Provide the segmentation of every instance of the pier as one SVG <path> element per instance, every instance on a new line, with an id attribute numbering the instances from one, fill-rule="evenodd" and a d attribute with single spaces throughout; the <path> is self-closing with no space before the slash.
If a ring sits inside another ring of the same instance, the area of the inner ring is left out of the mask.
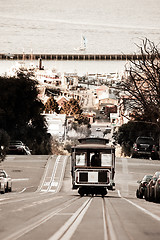
<path id="1" fill-rule="evenodd" d="M 0 60 L 37 60 L 40 58 L 42 58 L 44 60 L 67 60 L 71 61 L 73 60 L 84 61 L 82 60 L 88 61 L 94 60 L 93 61 L 101 60 L 99 61 L 116 60 L 140 60 L 142 59 L 142 55 L 134 54 L 81 54 L 83 53 L 79 54 L 32 54 L 34 53 L 27 54 L 21 53 L 23 54 L 13 54 L 7 53 L 9 54 L 1 53 L 0 56 Z M 147 59 L 147 54 L 146 57 Z"/>

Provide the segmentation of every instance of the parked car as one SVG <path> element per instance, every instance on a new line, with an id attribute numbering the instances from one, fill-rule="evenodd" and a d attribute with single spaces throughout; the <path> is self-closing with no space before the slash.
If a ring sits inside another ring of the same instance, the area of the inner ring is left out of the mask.
<path id="1" fill-rule="evenodd" d="M 152 175 L 145 175 L 142 180 L 136 182 L 139 183 L 138 189 L 136 190 L 136 194 L 137 198 L 143 198 L 144 196 L 147 185 L 151 179 L 152 177 Z"/>
<path id="2" fill-rule="evenodd" d="M 96 128 L 96 131 L 101 131 L 101 128 L 97 127 L 99 128 Z"/>
<path id="3" fill-rule="evenodd" d="M 1 189 L 1 193 L 7 192 L 11 192 L 12 190 L 12 181 L 11 177 L 7 174 L 5 170 L 1 169 L 0 170 L 0 175 Z"/>
<path id="4" fill-rule="evenodd" d="M 146 188 L 145 195 L 145 199 L 148 201 L 153 201 L 154 199 L 154 190 L 157 179 L 159 179 L 160 173 L 160 171 L 156 172 L 155 173 L 149 182 Z"/>
<path id="5" fill-rule="evenodd" d="M 157 179 L 154 187 L 154 201 L 156 202 L 160 202 L 160 172 L 158 172 L 157 175 Z M 158 174 L 159 173 L 159 176 Z"/>
<path id="6" fill-rule="evenodd" d="M 149 158 L 151 157 L 153 159 L 158 159 L 158 151 L 157 153 L 155 142 L 153 138 L 151 137 L 141 136 L 143 137 L 138 137 L 136 140 L 136 141 L 133 145 L 131 157 L 145 157 Z"/>
<path id="7" fill-rule="evenodd" d="M 8 149 L 7 154 L 13 154 L 18 155 L 16 154 L 21 155 L 30 155 L 31 153 L 30 149 L 21 141 L 14 141 L 10 142 Z"/>
<path id="8" fill-rule="evenodd" d="M 3 177 L 2 178 L 0 174 L 0 193 L 3 194 L 5 193 L 5 179 Z"/>

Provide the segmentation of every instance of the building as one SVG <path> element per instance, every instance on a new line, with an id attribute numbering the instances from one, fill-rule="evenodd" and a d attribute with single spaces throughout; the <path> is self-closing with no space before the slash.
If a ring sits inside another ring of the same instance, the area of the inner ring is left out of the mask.
<path id="1" fill-rule="evenodd" d="M 62 137 L 64 138 L 65 137 L 66 129 L 66 114 L 61 114 L 51 113 L 45 114 L 47 113 L 43 113 L 43 115 L 45 118 L 48 125 L 48 133 L 49 133 L 53 136 L 57 136 L 57 138 L 62 138 Z"/>
<path id="2" fill-rule="evenodd" d="M 57 100 L 56 100 L 58 104 L 62 109 L 64 105 L 66 102 L 69 102 L 69 98 L 67 98 L 67 97 L 63 95 L 64 96 L 59 96 Z"/>

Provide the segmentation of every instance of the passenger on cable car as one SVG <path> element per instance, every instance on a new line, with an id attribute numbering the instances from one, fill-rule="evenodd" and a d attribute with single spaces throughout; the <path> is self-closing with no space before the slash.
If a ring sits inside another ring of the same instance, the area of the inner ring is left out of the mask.
<path id="1" fill-rule="evenodd" d="M 92 156 L 91 161 L 91 166 L 95 166 L 96 167 L 101 166 L 101 162 L 99 156 L 99 155 L 96 151 L 95 154 Z"/>

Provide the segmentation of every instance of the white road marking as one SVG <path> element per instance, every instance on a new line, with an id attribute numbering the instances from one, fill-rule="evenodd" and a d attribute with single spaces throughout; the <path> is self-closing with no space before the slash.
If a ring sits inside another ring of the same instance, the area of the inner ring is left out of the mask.
<path id="1" fill-rule="evenodd" d="M 22 228 L 18 231 L 13 233 L 13 234 L 10 235 L 5 238 L 2 239 L 5 240 L 16 240 L 21 237 L 25 235 L 27 233 L 31 231 L 42 224 L 46 222 L 50 219 L 57 214 L 70 206 L 75 199 L 72 199 L 68 201 L 68 204 L 63 207 L 60 208 L 56 210 L 54 210 L 45 216 L 40 218 L 39 219 L 39 220 L 33 222 L 33 224 L 27 225 L 25 226 L 27 227 Z"/>
<path id="2" fill-rule="evenodd" d="M 47 186 L 48 187 L 50 183 L 51 182 L 46 182 L 42 185 L 45 186 Z"/>
<path id="3" fill-rule="evenodd" d="M 118 192 L 118 196 L 120 197 L 131 204 L 139 209 L 145 213 L 153 218 L 158 221 L 160 221 L 160 217 L 154 214 L 147 210 L 135 203 L 121 196 L 119 189 Z"/>
<path id="4" fill-rule="evenodd" d="M 45 170 L 45 175 L 44 173 L 43 179 L 40 186 L 39 186 L 37 190 L 38 192 L 43 190 L 42 189 L 42 188 L 44 184 L 48 171 L 50 164 L 50 163 L 52 159 L 52 158 L 51 156 L 47 163 L 47 166 Z"/>
<path id="5" fill-rule="evenodd" d="M 41 193 L 49 192 L 56 193 L 60 190 L 62 183 L 62 182 L 64 175 L 65 168 L 67 160 L 68 157 L 66 155 L 62 162 L 60 160 L 62 157 L 60 154 L 57 158 L 53 167 L 52 175 L 53 176 L 49 177 L 47 175 L 52 157 L 50 160 L 49 164 L 47 166 L 43 180 L 41 186 L 40 186 L 38 191 L 43 192 Z M 56 173 L 60 163 L 61 164 L 62 164 L 60 176 L 58 177 L 56 177 Z M 46 187 L 45 189 L 43 188 Z M 58 181 L 55 181 L 56 180 Z M 53 189 L 54 188 L 56 189 Z"/>
<path id="6" fill-rule="evenodd" d="M 51 186 L 53 186 L 57 187 L 58 186 L 58 182 L 51 182 Z"/>
<path id="7" fill-rule="evenodd" d="M 55 177 L 58 166 L 58 164 L 60 160 L 60 157 L 62 156 L 59 155 L 56 160 L 52 174 L 49 186 L 48 187 L 47 192 L 49 192 L 50 191 L 52 182 L 54 182 Z"/>
<path id="8" fill-rule="evenodd" d="M 119 197 L 122 198 L 120 191 L 121 190 L 117 190 L 118 194 Z"/>
<path id="9" fill-rule="evenodd" d="M 26 189 L 33 188 L 36 186 L 28 186 L 30 187 L 26 187 L 19 192 L 20 193 L 24 193 L 22 192 L 26 191 Z"/>
<path id="10" fill-rule="evenodd" d="M 20 179 L 12 179 L 12 182 L 23 181 L 28 181 L 30 179 L 28 178 L 22 178 Z"/>
<path id="11" fill-rule="evenodd" d="M 23 193 L 26 189 L 25 187 L 23 190 L 18 193 Z"/>
<path id="12" fill-rule="evenodd" d="M 106 219 L 105 210 L 104 203 L 102 202 L 103 218 L 103 222 L 104 234 L 104 240 L 108 240 L 107 230 L 107 226 L 106 228 L 107 225 L 106 223 Z"/>
<path id="13" fill-rule="evenodd" d="M 43 194 L 45 192 L 46 194 L 46 190 L 44 189 L 42 189 L 40 193 L 41 194 Z"/>
<path id="14" fill-rule="evenodd" d="M 105 204 L 104 198 L 103 200 L 102 198 L 103 202 L 102 203 L 103 215 L 104 231 L 104 240 L 110 240 L 108 239 L 117 240 L 117 238 L 115 234 L 115 231 L 114 231 L 112 222 L 110 217 L 109 212 Z"/>
<path id="15" fill-rule="evenodd" d="M 65 156 L 65 159 L 64 159 L 62 168 L 61 175 L 59 179 L 59 183 L 56 190 L 56 193 L 60 191 L 61 188 L 64 175 L 66 163 L 67 162 L 67 158 L 69 157 Z"/>
<path id="16" fill-rule="evenodd" d="M 126 177 L 122 180 L 124 181 L 122 184 L 122 188 L 124 192 L 126 192 L 127 195 L 129 190 L 128 185 L 128 181 L 126 181 L 126 179 L 128 175 L 128 162 L 127 158 L 123 158 L 125 159 L 122 159 L 122 171 L 124 177 Z"/>
<path id="17" fill-rule="evenodd" d="M 2 198 L 4 199 L 0 199 L 0 201 L 5 201 L 11 198 Z"/>
<path id="18" fill-rule="evenodd" d="M 71 238 L 78 226 L 82 220 L 90 205 L 93 199 L 93 198 L 86 201 L 85 202 L 72 216 L 54 235 L 49 238 L 49 240 L 59 240 L 59 239 L 63 240 L 67 240 L 71 239 Z"/>
<path id="19" fill-rule="evenodd" d="M 17 208 L 16 211 L 21 211 L 28 208 L 39 205 L 43 203 L 47 203 L 52 201 L 55 200 L 62 198 L 62 196 L 58 196 L 53 198 L 41 200 L 40 201 L 36 201 L 30 204 L 27 204 L 21 207 L 22 208 Z"/>
<path id="20" fill-rule="evenodd" d="M 49 193 L 50 192 L 55 193 L 57 191 L 55 190 L 50 189 Z"/>

